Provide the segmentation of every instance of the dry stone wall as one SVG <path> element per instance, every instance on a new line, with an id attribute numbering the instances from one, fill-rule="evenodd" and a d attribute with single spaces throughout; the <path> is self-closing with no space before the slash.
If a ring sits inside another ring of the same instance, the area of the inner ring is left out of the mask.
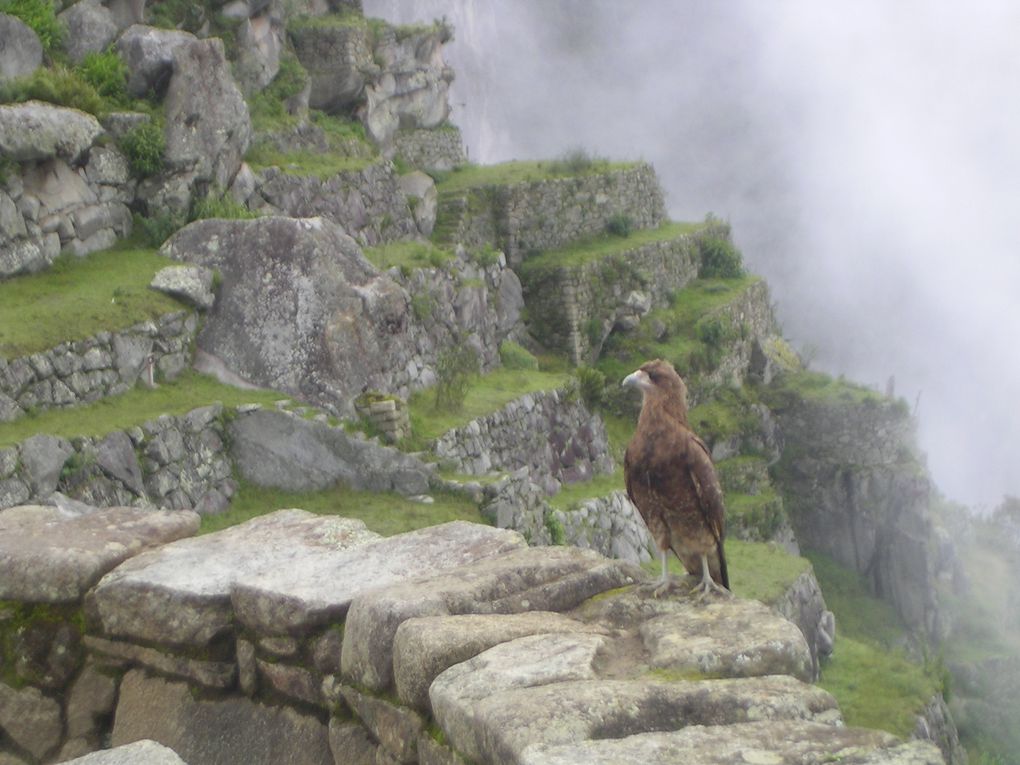
<path id="1" fill-rule="evenodd" d="M 811 654 L 800 629 L 758 602 L 727 599 L 696 603 L 683 593 L 656 600 L 638 568 L 573 547 L 529 548 L 517 533 L 457 522 L 381 539 L 358 521 L 284 509 L 217 533 L 194 538 L 198 516 L 112 507 L 68 519 L 52 508 L 29 506 L 0 512 L 0 598 L 17 616 L 0 622 L 5 665 L 16 669 L 0 678 L 0 755 L 10 762 L 38 765 L 81 755 L 110 743 L 127 757 L 171 750 L 189 765 L 333 765 L 354 763 L 573 763 L 594 761 L 591 751 L 613 751 L 612 762 L 675 763 L 677 751 L 692 761 L 705 761 L 697 733 L 712 725 L 711 749 L 738 752 L 749 746 L 775 760 L 797 759 L 807 749 L 820 760 L 865 754 L 871 763 L 935 765 L 944 761 L 933 744 L 843 726 L 834 698 L 810 684 Z"/>
<path id="2" fill-rule="evenodd" d="M 451 170 L 467 161 L 460 129 L 452 125 L 444 125 L 435 129 L 411 129 L 398 131 L 394 137 L 394 154 L 413 166 L 430 172 Z"/>
<path id="3" fill-rule="evenodd" d="M 0 359 L 0 421 L 12 421 L 29 410 L 37 411 L 78 405 L 125 392 L 139 381 L 149 382 L 150 367 L 154 380 L 172 379 L 190 364 L 191 350 L 197 328 L 197 317 L 192 313 L 182 311 L 169 314 L 118 332 L 103 332 L 84 340 L 63 343 L 47 351 L 8 360 Z"/>

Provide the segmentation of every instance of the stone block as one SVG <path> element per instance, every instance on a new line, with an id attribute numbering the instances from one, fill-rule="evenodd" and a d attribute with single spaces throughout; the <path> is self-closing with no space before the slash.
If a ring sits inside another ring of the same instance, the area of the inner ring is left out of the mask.
<path id="1" fill-rule="evenodd" d="M 383 699 L 376 698 L 349 687 L 342 687 L 341 692 L 347 703 L 382 748 L 399 763 L 417 763 L 417 748 L 418 740 L 425 728 L 424 720 L 415 712 L 393 704 Z"/>
<path id="2" fill-rule="evenodd" d="M 81 757 L 67 761 L 66 765 L 189 765 L 171 749 L 149 739 L 144 739 L 131 743 L 115 747 L 111 749 L 93 752 Z"/>
<path id="3" fill-rule="evenodd" d="M 41 759 L 59 745 L 63 730 L 60 705 L 57 701 L 42 694 L 37 688 L 29 687 L 18 690 L 0 682 L 0 729 L 18 745 L 37 759 Z"/>
<path id="4" fill-rule="evenodd" d="M 96 655 L 123 660 L 155 670 L 163 674 L 186 680 L 203 687 L 218 690 L 230 689 L 234 684 L 237 676 L 237 666 L 231 662 L 211 661 L 191 658 L 149 647 L 127 642 L 109 640 L 91 635 L 85 635 L 85 646 Z"/>

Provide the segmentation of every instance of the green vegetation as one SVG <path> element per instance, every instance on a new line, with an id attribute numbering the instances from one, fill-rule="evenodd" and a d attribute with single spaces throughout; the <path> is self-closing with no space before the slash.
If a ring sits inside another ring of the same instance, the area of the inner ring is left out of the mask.
<path id="1" fill-rule="evenodd" d="M 349 172 L 359 172 L 376 160 L 372 157 L 352 156 L 330 153 L 325 154 L 309 150 L 300 150 L 283 152 L 266 142 L 258 142 L 251 148 L 245 158 L 255 172 L 274 166 L 292 175 L 312 176 L 324 181 L 339 174 Z"/>
<path id="2" fill-rule="evenodd" d="M 67 641 L 75 655 L 74 662 L 81 661 L 80 635 L 85 632 L 85 619 L 80 604 L 29 603 L 0 600 L 0 681 L 13 689 L 20 689 L 28 685 L 45 686 L 44 678 L 48 661 L 66 662 L 69 656 L 48 656 L 32 650 L 26 651 L 26 645 L 41 644 L 46 645 L 54 631 L 67 629 L 68 625 L 78 635 Z"/>
<path id="3" fill-rule="evenodd" d="M 873 406 L 891 404 L 905 417 L 909 408 L 903 399 L 893 400 L 867 387 L 822 373 L 804 369 L 785 373 L 770 386 L 764 395 L 769 406 L 774 409 L 782 409 L 806 400 L 831 405 L 843 404 Z"/>
<path id="4" fill-rule="evenodd" d="M 253 128 L 257 131 L 288 129 L 296 126 L 300 121 L 298 117 L 289 113 L 286 106 L 287 101 L 296 96 L 304 89 L 309 80 L 307 73 L 293 54 L 288 52 L 281 56 L 279 70 L 269 85 L 261 92 L 251 95 L 248 100 Z"/>
<path id="5" fill-rule="evenodd" d="M 33 30 L 39 38 L 46 53 L 52 56 L 62 43 L 64 31 L 63 26 L 56 20 L 56 5 L 50 0 L 0 0 L 0 12 L 16 17 Z"/>
<path id="6" fill-rule="evenodd" d="M 606 496 L 614 491 L 625 489 L 622 466 L 612 473 L 597 475 L 589 481 L 564 484 L 559 492 L 547 500 L 551 507 L 564 511 L 571 510 L 585 500 Z"/>
<path id="7" fill-rule="evenodd" d="M 130 100 L 126 90 L 128 74 L 126 65 L 115 50 L 111 49 L 104 52 L 92 52 L 87 54 L 79 67 L 83 79 L 91 85 L 101 97 L 109 99 L 116 104 L 127 104 Z"/>
<path id="8" fill-rule="evenodd" d="M 118 247 L 79 259 L 69 255 L 58 258 L 50 269 L 38 274 L 24 276 L 0 282 L 0 356 L 8 359 L 48 349 L 62 342 L 83 339 L 102 331 L 115 331 L 172 311 L 184 309 L 180 303 L 147 287 L 157 270 L 175 263 L 151 250 Z"/>
<path id="9" fill-rule="evenodd" d="M 441 268 L 451 261 L 453 256 L 450 252 L 436 246 L 430 242 L 412 241 L 394 241 L 377 246 L 364 248 L 363 253 L 372 264 L 381 270 L 386 270 L 393 267 L 399 268 L 405 275 L 416 269 L 429 267 L 434 268 Z"/>
<path id="10" fill-rule="evenodd" d="M 435 389 L 429 389 L 417 392 L 410 397 L 409 406 L 415 443 L 409 446 L 420 449 L 447 431 L 466 424 L 473 419 L 483 416 L 499 409 L 511 401 L 525 394 L 545 390 L 552 390 L 562 387 L 569 378 L 565 373 L 528 370 L 499 369 L 489 374 L 479 377 L 469 387 L 459 412 L 448 412 L 437 410 L 435 406 Z"/>
<path id="11" fill-rule="evenodd" d="M 51 67 L 41 67 L 30 75 L 12 80 L 0 85 L 0 102 L 20 103 L 31 100 L 38 100 L 64 107 L 77 109 L 99 117 L 115 107 L 101 97 L 94 86 L 85 79 L 80 72 L 63 65 L 55 65 Z"/>
<path id="12" fill-rule="evenodd" d="M 766 541 L 772 538 L 782 525 L 785 515 L 781 498 L 772 489 L 756 494 L 742 494 L 733 492 L 725 494 L 725 504 L 727 512 L 727 525 L 729 529 L 742 528 L 761 541 Z"/>
<path id="13" fill-rule="evenodd" d="M 436 383 L 434 387 L 434 403 L 437 410 L 453 413 L 462 410 L 470 383 L 479 373 L 479 358 L 475 349 L 461 341 L 441 352 L 436 363 Z"/>
<path id="14" fill-rule="evenodd" d="M 235 200 L 229 191 L 220 192 L 213 190 L 206 196 L 193 199 L 189 216 L 191 221 L 210 218 L 227 219 L 254 219 L 260 216 L 258 212 L 251 210 Z"/>
<path id="15" fill-rule="evenodd" d="M 549 163 L 550 172 L 556 175 L 573 176 L 602 171 L 610 164 L 607 159 L 590 154 L 585 148 L 575 148 L 567 151 L 562 155 Z"/>
<path id="16" fill-rule="evenodd" d="M 507 340 L 500 344 L 499 351 L 501 363 L 504 368 L 510 370 L 538 370 L 539 366 L 538 359 L 526 349 L 516 342 Z"/>
<path id="17" fill-rule="evenodd" d="M 823 663 L 820 685 L 836 697 L 848 725 L 879 728 L 906 738 L 913 730 L 917 713 L 941 688 L 942 674 L 935 662 L 926 667 L 909 659 L 901 647 L 906 641 L 906 631 L 892 607 L 870 595 L 862 578 L 824 555 L 812 552 L 808 553 L 828 606 L 835 613 L 838 633 L 834 654 Z"/>
<path id="18" fill-rule="evenodd" d="M 758 432 L 761 424 L 760 418 L 750 406 L 754 403 L 753 392 L 744 387 L 736 388 L 726 387 L 717 390 L 706 402 L 689 410 L 689 422 L 691 427 L 702 439 L 712 443 L 725 439 Z"/>
<path id="19" fill-rule="evenodd" d="M 699 247 L 701 258 L 701 266 L 699 272 L 699 277 L 704 279 L 711 278 L 739 278 L 745 275 L 741 253 L 727 236 L 713 234 L 699 239 Z"/>
<path id="20" fill-rule="evenodd" d="M 573 177 L 598 174 L 632 168 L 636 163 L 612 163 L 596 164 L 580 172 L 573 172 L 568 166 L 546 161 L 513 161 L 500 164 L 483 166 L 470 164 L 461 166 L 447 173 L 437 174 L 437 187 L 440 193 L 464 190 L 488 186 L 501 186 L 547 180 L 562 177 Z"/>
<path id="21" fill-rule="evenodd" d="M 552 268 L 574 267 L 601 260 L 614 255 L 619 255 L 646 245 L 675 239 L 696 232 L 702 228 L 703 224 L 693 223 L 667 222 L 656 228 L 633 231 L 625 238 L 607 233 L 595 237 L 577 241 L 561 249 L 548 251 L 529 257 L 521 269 L 526 273 Z"/>
<path id="22" fill-rule="evenodd" d="M 269 408 L 286 395 L 274 391 L 262 390 L 244 390 L 220 383 L 214 378 L 187 370 L 175 380 L 162 382 L 154 390 L 138 387 L 120 396 L 105 398 L 90 404 L 64 409 L 53 409 L 28 415 L 9 423 L 0 423 L 0 448 L 13 445 L 34 434 L 43 433 L 69 438 L 77 436 L 100 436 L 139 425 L 162 414 L 180 415 L 218 401 L 227 407 L 256 402 Z"/>
<path id="23" fill-rule="evenodd" d="M 232 499 L 230 508 L 224 513 L 203 518 L 200 533 L 210 533 L 240 523 L 254 517 L 285 508 L 298 508 L 322 515 L 333 515 L 362 519 L 372 531 L 388 536 L 456 520 L 486 523 L 475 505 L 463 496 L 438 492 L 433 494 L 434 504 L 425 504 L 412 501 L 398 494 L 358 491 L 340 485 L 320 492 L 292 492 L 276 489 L 260 487 L 242 480 L 240 488 Z"/>
<path id="24" fill-rule="evenodd" d="M 142 123 L 131 129 L 120 139 L 119 144 L 127 159 L 132 172 L 138 179 L 159 174 L 165 167 L 165 135 L 161 121 L 151 120 Z"/>
<path id="25" fill-rule="evenodd" d="M 610 235 L 619 238 L 626 238 L 630 236 L 634 230 L 634 221 L 630 216 L 622 213 L 618 213 L 610 217 L 606 223 L 606 232 Z"/>

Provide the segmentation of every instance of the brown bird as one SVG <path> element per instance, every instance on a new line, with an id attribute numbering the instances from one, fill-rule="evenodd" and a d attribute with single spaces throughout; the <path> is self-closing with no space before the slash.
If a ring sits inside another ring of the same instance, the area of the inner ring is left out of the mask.
<path id="1" fill-rule="evenodd" d="M 654 593 L 657 597 L 669 591 L 670 585 L 667 569 L 667 555 L 670 550 L 679 558 L 688 573 L 702 578 L 698 587 L 704 596 L 713 590 L 725 592 L 729 585 L 724 549 L 725 524 L 722 492 L 707 446 L 688 426 L 685 384 L 670 363 L 657 359 L 646 363 L 624 379 L 623 386 L 641 389 L 643 401 L 636 431 L 625 453 L 624 472 L 628 496 L 639 511 L 660 552 L 663 575 Z"/>

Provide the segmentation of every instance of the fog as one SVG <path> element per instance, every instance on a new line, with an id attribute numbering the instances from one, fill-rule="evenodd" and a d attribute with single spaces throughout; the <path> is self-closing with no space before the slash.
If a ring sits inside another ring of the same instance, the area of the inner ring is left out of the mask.
<path id="1" fill-rule="evenodd" d="M 1020 317 L 1015 298 L 1020 280 L 1020 84 L 1020 4 L 987 0 L 977 3 L 868 0 L 863 2 L 656 0 L 365 0 L 365 12 L 402 23 L 446 16 L 456 27 L 447 57 L 456 72 L 453 121 L 462 128 L 472 161 L 485 162 L 555 156 L 580 146 L 598 155 L 649 160 L 659 172 L 674 219 L 702 219 L 708 211 L 729 220 L 749 267 L 768 279 L 785 335 L 819 368 L 885 390 L 889 380 L 917 412 L 921 443 L 938 487 L 949 496 L 981 510 L 997 505 L 1005 493 L 1020 494 L 1020 412 L 1018 404 Z"/>

